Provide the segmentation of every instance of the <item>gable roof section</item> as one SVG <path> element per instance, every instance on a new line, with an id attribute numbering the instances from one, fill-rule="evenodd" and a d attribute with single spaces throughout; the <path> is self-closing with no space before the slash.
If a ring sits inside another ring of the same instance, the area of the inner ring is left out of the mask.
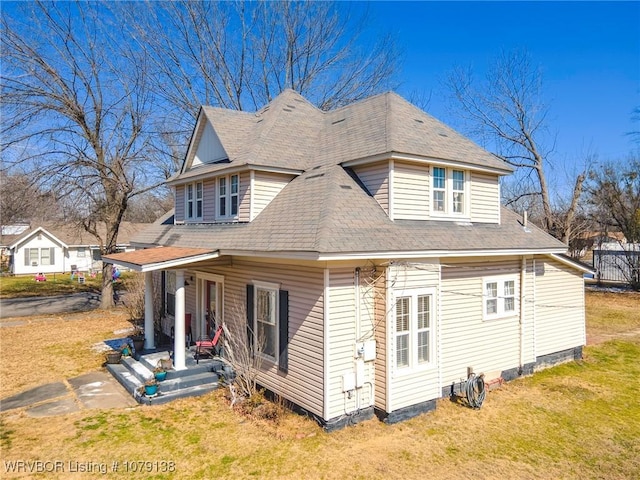
<path id="1" fill-rule="evenodd" d="M 68 224 L 45 224 L 37 227 L 31 228 L 19 236 L 13 238 L 10 248 L 12 248 L 34 235 L 39 231 L 45 232 L 53 238 L 62 246 L 66 247 L 81 246 L 96 246 L 98 241 L 95 237 L 87 232 L 83 228 Z M 117 245 L 129 245 L 131 237 L 149 224 L 145 224 L 128 222 L 122 222 L 119 231 L 117 241 Z M 98 229 L 99 234 L 105 235 L 104 227 L 99 224 Z"/>
<path id="2" fill-rule="evenodd" d="M 38 234 L 42 234 L 48 237 L 52 242 L 57 244 L 61 247 L 68 247 L 68 244 L 41 226 L 24 233 L 15 239 L 13 243 L 9 247 L 9 249 L 13 249 L 18 247 L 24 244 Z"/>

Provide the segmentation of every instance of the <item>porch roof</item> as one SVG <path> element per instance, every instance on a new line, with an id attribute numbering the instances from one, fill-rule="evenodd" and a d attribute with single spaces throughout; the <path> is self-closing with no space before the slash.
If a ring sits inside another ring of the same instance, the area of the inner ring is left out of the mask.
<path id="1" fill-rule="evenodd" d="M 126 267 L 138 272 L 145 272 L 176 267 L 187 264 L 200 261 L 214 259 L 219 256 L 219 251 L 206 248 L 195 248 L 168 246 L 162 247 L 150 248 L 128 252 L 106 255 L 102 257 L 103 261 Z"/>

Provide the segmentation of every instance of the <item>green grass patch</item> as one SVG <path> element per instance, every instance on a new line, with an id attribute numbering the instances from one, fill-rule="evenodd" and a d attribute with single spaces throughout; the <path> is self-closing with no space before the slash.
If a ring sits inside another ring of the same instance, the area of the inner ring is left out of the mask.
<path id="1" fill-rule="evenodd" d="M 102 277 L 100 273 L 94 277 L 85 274 L 85 283 L 80 283 L 76 275 L 72 280 L 70 273 L 57 273 L 55 274 L 46 274 L 47 281 L 43 282 L 36 282 L 34 275 L 8 276 L 4 276 L 0 277 L 0 298 L 16 298 L 40 296 L 49 296 L 85 292 L 100 292 L 102 287 Z M 124 281 L 132 275 L 130 272 L 126 272 L 121 275 L 119 282 L 114 283 L 116 290 L 122 290 Z"/>

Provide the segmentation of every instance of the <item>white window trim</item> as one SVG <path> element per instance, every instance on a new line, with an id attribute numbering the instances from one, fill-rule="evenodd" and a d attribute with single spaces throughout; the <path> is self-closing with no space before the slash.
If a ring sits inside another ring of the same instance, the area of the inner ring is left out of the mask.
<path id="1" fill-rule="evenodd" d="M 258 354 L 262 359 L 275 365 L 278 365 L 279 359 L 279 331 L 280 327 L 279 323 L 280 313 L 279 297 L 280 285 L 275 283 L 257 281 L 253 281 L 252 283 L 254 287 L 253 312 L 253 344 L 254 346 L 258 345 L 258 289 L 269 291 L 274 293 L 275 297 L 274 301 L 275 329 L 275 355 L 272 356 L 259 351 Z"/>
<path id="2" fill-rule="evenodd" d="M 431 215 L 440 219 L 449 219 L 453 220 L 466 219 L 470 219 L 470 175 L 468 171 L 460 168 L 447 167 L 435 165 L 430 167 L 430 189 L 429 206 Z M 458 213 L 453 211 L 453 171 L 458 171 L 463 172 L 464 176 L 463 203 L 463 211 Z M 445 204 L 444 211 L 442 212 L 435 209 L 434 192 L 443 190 L 434 188 L 435 181 L 434 172 L 434 168 L 440 168 L 445 170 L 445 186 L 444 190 Z"/>
<path id="3" fill-rule="evenodd" d="M 393 346 L 392 359 L 393 377 L 400 377 L 422 372 L 436 368 L 437 359 L 436 352 L 437 305 L 435 288 L 416 288 L 418 289 L 394 290 L 392 293 L 392 305 L 390 323 L 390 327 L 391 341 Z M 397 367 L 396 300 L 402 297 L 411 297 L 409 340 L 409 366 Z M 417 302 L 418 296 L 430 295 L 429 360 L 430 361 L 418 363 L 418 352 L 417 345 L 418 331 Z"/>
<path id="4" fill-rule="evenodd" d="M 185 185 L 184 192 L 184 204 L 185 208 L 184 213 L 184 217 L 186 221 L 197 221 L 203 219 L 204 209 L 204 182 L 194 182 Z M 189 188 L 192 187 L 193 198 L 189 200 Z M 198 206 L 199 202 L 201 205 L 201 215 L 197 216 Z M 189 217 L 189 204 L 192 203 L 192 215 Z M 198 197 L 198 185 L 200 185 L 200 197 Z"/>
<path id="5" fill-rule="evenodd" d="M 482 288 L 482 302 L 483 320 L 487 321 L 518 316 L 519 314 L 519 292 L 518 275 L 506 275 L 487 277 L 483 277 Z M 497 312 L 494 314 L 487 314 L 487 302 L 490 298 L 487 294 L 487 283 L 497 283 Z M 504 291 L 505 282 L 509 281 L 514 281 L 514 292 L 508 297 L 513 297 L 514 301 L 514 309 L 511 311 L 504 311 L 505 298 Z"/>
<path id="6" fill-rule="evenodd" d="M 215 187 L 216 189 L 216 220 L 236 220 L 239 218 L 240 204 L 240 174 L 231 174 L 224 176 L 216 177 Z M 237 212 L 234 214 L 231 213 L 232 201 L 232 197 L 237 197 Z M 220 200 L 224 197 L 226 214 L 224 216 L 220 212 Z M 220 179 L 225 179 L 225 191 L 224 195 L 220 195 Z M 237 177 L 237 192 L 232 194 L 232 178 Z"/>

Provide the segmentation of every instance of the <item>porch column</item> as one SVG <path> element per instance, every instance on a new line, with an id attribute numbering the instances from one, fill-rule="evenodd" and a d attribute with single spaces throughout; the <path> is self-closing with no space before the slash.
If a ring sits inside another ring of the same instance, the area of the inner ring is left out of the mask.
<path id="1" fill-rule="evenodd" d="M 153 276 L 152 272 L 145 272 L 145 306 L 144 329 L 145 334 L 144 347 L 146 349 L 155 349 L 155 342 L 154 335 L 155 337 L 154 320 L 154 307 Z"/>
<path id="2" fill-rule="evenodd" d="M 176 270 L 175 312 L 174 319 L 174 369 L 179 370 L 186 369 L 185 360 L 186 339 L 185 326 L 185 300 L 184 277 L 184 270 Z"/>

